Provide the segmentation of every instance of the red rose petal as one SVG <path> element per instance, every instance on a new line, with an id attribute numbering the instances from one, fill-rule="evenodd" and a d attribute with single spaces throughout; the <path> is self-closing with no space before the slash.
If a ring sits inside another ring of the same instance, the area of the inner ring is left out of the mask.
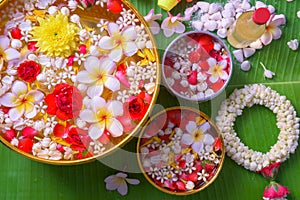
<path id="1" fill-rule="evenodd" d="M 110 132 L 105 131 L 102 135 L 98 140 L 100 143 L 104 144 L 108 144 L 110 141 L 110 137 L 111 137 L 109 133 Z"/>
<path id="2" fill-rule="evenodd" d="M 8 130 L 6 130 L 4 134 L 3 133 L 2 137 L 9 142 L 11 142 L 12 139 L 16 137 L 16 131 L 12 129 Z"/>
<path id="3" fill-rule="evenodd" d="M 25 138 L 23 139 L 22 139 L 19 141 L 18 148 L 23 151 L 27 153 L 30 153 L 32 150 L 33 145 L 33 141 L 29 138 Z"/>
<path id="4" fill-rule="evenodd" d="M 13 39 L 18 39 L 19 41 L 22 37 L 22 34 L 20 29 L 18 28 L 13 28 L 11 31 L 11 35 Z"/>
<path id="5" fill-rule="evenodd" d="M 29 41 L 31 42 L 28 42 L 27 47 L 29 51 L 34 52 L 38 50 L 38 47 L 36 46 L 37 42 L 33 41 Z"/>
<path id="6" fill-rule="evenodd" d="M 188 83 L 192 85 L 196 85 L 198 83 L 197 76 L 197 71 L 192 71 L 189 75 L 187 81 L 188 79 Z"/>
<path id="7" fill-rule="evenodd" d="M 196 172 L 195 172 L 191 174 L 190 174 L 187 176 L 189 181 L 196 182 L 198 180 L 198 176 Z"/>
<path id="8" fill-rule="evenodd" d="M 56 124 L 53 130 L 54 136 L 60 138 L 67 138 L 68 136 L 68 126 L 66 127 L 60 124 Z"/>
<path id="9" fill-rule="evenodd" d="M 26 137 L 27 138 L 33 139 L 38 133 L 38 131 L 31 127 L 28 126 L 26 127 L 22 130 L 22 136 Z"/>
<path id="10" fill-rule="evenodd" d="M 177 189 L 182 191 L 186 191 L 186 187 L 184 183 L 181 181 L 177 181 L 176 183 Z"/>
<path id="11" fill-rule="evenodd" d="M 223 150 L 222 149 L 222 145 L 221 140 L 219 137 L 215 139 L 214 147 L 215 151 Z"/>
<path id="12" fill-rule="evenodd" d="M 215 93 L 216 92 L 219 91 L 223 86 L 225 83 L 223 80 L 219 79 L 216 83 L 212 83 L 211 87 Z"/>
<path id="13" fill-rule="evenodd" d="M 107 8 L 108 8 L 110 12 L 115 13 L 116 13 L 116 14 L 121 12 L 123 7 L 122 6 L 122 2 L 119 0 L 108 0 L 107 3 Z"/>
<path id="14" fill-rule="evenodd" d="M 79 47 L 79 53 L 82 54 L 86 54 L 87 52 L 87 46 L 83 44 L 82 43 Z"/>
<path id="15" fill-rule="evenodd" d="M 205 61 L 203 61 L 199 63 L 200 68 L 201 66 L 201 71 L 208 71 L 210 68 L 209 64 Z"/>
<path id="16" fill-rule="evenodd" d="M 47 112 L 48 114 L 55 115 L 56 113 L 57 107 L 55 102 L 55 98 L 53 94 L 49 94 L 45 97 L 45 101 L 47 105 L 46 113 Z"/>
<path id="17" fill-rule="evenodd" d="M 189 52 L 188 58 L 191 63 L 195 63 L 199 62 L 201 57 L 199 52 L 195 51 L 194 51 L 190 53 Z"/>

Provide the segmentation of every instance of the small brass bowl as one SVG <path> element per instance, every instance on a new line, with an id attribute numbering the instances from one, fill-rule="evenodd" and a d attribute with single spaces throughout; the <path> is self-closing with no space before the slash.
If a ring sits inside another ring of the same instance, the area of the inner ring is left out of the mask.
<path id="1" fill-rule="evenodd" d="M 198 110 L 186 107 L 172 107 L 158 113 L 151 118 L 146 124 L 141 132 L 137 145 L 137 152 L 138 162 L 141 170 L 146 179 L 156 188 L 166 193 L 174 195 L 188 195 L 196 193 L 208 187 L 216 179 L 222 168 L 225 157 L 225 152 L 223 140 L 217 127 L 208 116 Z M 192 144 L 186 138 L 193 136 L 195 139 Z M 199 141 L 202 143 L 202 148 L 196 146 Z M 200 153 L 195 152 L 200 150 Z"/>
<path id="2" fill-rule="evenodd" d="M 67 160 L 63 158 L 59 160 L 46 159 L 42 157 L 37 157 L 30 152 L 28 153 L 17 148 L 19 144 L 12 145 L 10 141 L 6 140 L 3 136 L 3 132 L 0 132 L 0 141 L 14 151 L 30 159 L 48 164 L 61 165 L 72 165 L 86 163 L 107 156 L 130 141 L 133 137 L 140 129 L 146 121 L 156 101 L 159 91 L 159 87 L 161 74 L 159 57 L 155 41 L 146 22 L 143 17 L 133 5 L 128 0 L 122 0 L 123 7 L 120 7 L 132 13 L 139 20 L 135 22 L 136 26 L 145 27 L 141 30 L 147 35 L 147 41 L 153 46 L 142 49 L 140 46 L 140 50 L 132 56 L 125 56 L 116 65 L 124 64 L 126 63 L 143 61 L 145 63 L 150 62 L 155 63 L 156 78 L 152 81 L 151 93 L 149 92 L 151 99 L 147 104 L 146 110 L 144 110 L 143 116 L 138 119 L 132 119 L 131 122 L 132 128 L 128 131 L 124 131 L 124 134 L 120 137 L 113 138 L 107 143 L 103 145 L 107 148 L 104 151 L 96 154 L 92 154 L 90 157 L 86 157 L 88 149 L 82 153 L 82 157 L 76 158 L 75 157 L 80 150 L 74 149 L 71 153 L 73 157 Z M 70 14 L 77 14 L 82 19 L 81 23 L 88 27 L 88 32 L 97 29 L 96 33 L 99 34 L 104 35 L 103 31 L 97 28 L 97 24 L 101 18 L 111 22 L 117 23 L 115 22 L 122 14 L 109 12 L 105 3 L 103 8 L 99 5 L 92 7 L 88 4 L 86 9 L 78 1 L 78 6 L 75 11 Z M 11 8 L 17 4 L 16 9 L 25 9 L 21 6 L 23 2 L 28 2 L 25 0 L 0 0 L 1 10 L 6 10 L 8 13 Z M 117 92 L 113 92 L 105 88 L 102 96 L 107 102 L 113 100 L 117 100 Z M 37 17 L 41 16 L 45 16 L 46 11 L 42 10 L 42 11 L 39 10 L 26 17 L 31 20 L 36 20 Z M 68 144 L 60 138 L 55 138 L 53 134 L 50 134 L 50 139 L 61 145 L 70 146 L 72 144 Z M 0 16 L 1 20 L 0 25 L 0 35 L 4 34 L 3 32 L 3 28 L 8 20 L 8 16 Z M 43 133 L 39 132 L 37 136 L 32 139 L 36 144 L 43 138 Z M 68 5 L 69 4 L 62 0 L 58 0 L 53 4 L 56 6 Z M 75 119 L 61 122 L 56 118 L 58 122 L 65 126 L 67 123 L 71 123 L 75 124 Z M 23 56 L 28 54 L 27 49 L 24 44 L 21 55 Z M 48 89 L 45 93 L 45 96 L 53 92 L 53 87 L 50 92 Z M 121 84 L 121 91 L 126 90 L 125 86 Z M 21 129 L 16 135 L 17 139 L 21 134 Z M 45 120 L 52 115 L 44 115 Z M 38 119 L 44 119 L 40 117 L 41 113 L 39 113 Z M 147 57 L 151 53 L 151 59 Z M 20 77 L 15 76 L 18 81 Z M 86 150 L 91 145 L 86 146 Z M 82 66 L 78 64 L 79 66 L 77 70 Z M 1 78 L 5 75 L 3 72 Z M 6 66 L 1 69 L 5 70 Z M 143 91 L 147 91 L 144 87 Z M 63 152 L 65 150 L 59 149 Z M 103 54 L 108 52 L 104 51 Z M 34 89 L 37 87 L 35 84 Z M 147 50 L 147 53 L 143 52 Z M 37 118 L 33 118 L 34 121 Z"/>
<path id="3" fill-rule="evenodd" d="M 205 31 L 190 31 L 180 35 L 173 40 L 168 46 L 164 53 L 162 61 L 162 80 L 171 94 L 186 100 L 196 102 L 204 102 L 213 99 L 224 91 L 230 80 L 233 72 L 232 56 L 226 44 L 215 34 Z"/>

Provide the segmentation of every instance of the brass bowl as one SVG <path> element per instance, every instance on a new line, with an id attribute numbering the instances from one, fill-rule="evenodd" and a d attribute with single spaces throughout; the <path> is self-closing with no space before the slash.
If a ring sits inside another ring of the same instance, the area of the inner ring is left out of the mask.
<path id="1" fill-rule="evenodd" d="M 172 107 L 158 113 L 153 116 L 146 124 L 140 134 L 137 145 L 137 158 L 141 170 L 146 179 L 156 188 L 163 192 L 174 195 L 178 195 L 180 196 L 193 194 L 205 189 L 216 179 L 222 168 L 225 157 L 224 143 L 221 135 L 217 127 L 211 119 L 205 114 L 198 110 L 186 107 Z M 211 154 L 216 156 L 214 160 L 208 161 L 204 158 L 200 159 L 200 154 L 195 153 L 193 149 L 188 145 L 184 145 L 182 139 L 180 139 L 181 150 L 180 153 L 174 153 L 175 151 L 164 149 L 167 148 L 173 148 L 172 145 L 176 143 L 174 138 L 175 133 L 174 130 L 180 128 L 184 133 L 188 133 L 185 129 L 186 124 L 190 121 L 196 120 L 197 125 L 207 122 L 209 123 L 210 127 L 207 131 L 215 140 Z M 203 172 L 202 169 L 209 171 L 205 163 L 207 162 L 214 168 L 210 173 L 207 181 L 197 179 L 194 183 L 194 188 L 190 188 L 183 191 L 174 188 L 177 184 L 176 182 L 180 181 L 186 184 L 190 180 L 181 177 L 188 177 L 189 173 L 195 175 L 196 172 Z M 195 170 L 190 172 L 180 170 L 186 170 L 186 166 L 180 167 L 183 161 L 187 161 L 186 153 L 193 155 L 195 159 L 194 162 Z M 158 179 L 161 170 L 170 169 L 171 166 L 175 172 L 170 172 L 169 171 L 164 183 L 160 182 L 161 178 Z M 161 133 L 161 130 L 168 130 L 170 134 L 166 140 L 166 135 Z M 162 152 L 169 152 L 167 159 L 162 156 Z M 169 128 L 170 121 L 174 126 L 171 133 Z M 183 176 L 178 173 L 180 171 L 187 176 Z M 156 156 L 160 155 L 160 161 Z M 200 164 L 204 168 L 200 169 Z M 154 175 L 149 173 L 151 173 L 155 171 Z M 219 144 L 219 149 L 216 148 Z M 180 123 L 178 121 L 180 117 Z M 153 145 L 157 145 L 154 148 Z M 155 155 L 152 157 L 149 155 Z"/>
<path id="2" fill-rule="evenodd" d="M 85 163 L 104 157 L 112 153 L 123 146 L 133 138 L 133 137 L 140 129 L 147 120 L 150 113 L 156 101 L 159 91 L 159 86 L 161 74 L 159 56 L 157 50 L 155 41 L 146 22 L 143 17 L 134 6 L 130 2 L 126 0 L 122 0 L 123 8 L 131 10 L 138 20 L 135 25 L 143 25 L 145 33 L 148 34 L 148 39 L 152 44 L 152 48 L 147 50 L 152 53 L 152 61 L 156 63 L 156 80 L 154 80 L 155 85 L 153 93 L 151 95 L 152 99 L 148 106 L 148 108 L 141 120 L 131 121 L 135 126 L 131 131 L 126 133 L 120 137 L 112 138 L 110 142 L 107 145 L 106 143 L 107 149 L 100 154 L 94 155 L 90 157 L 79 159 L 63 160 L 51 160 L 42 158 L 35 156 L 31 153 L 27 153 L 21 150 L 2 137 L 2 134 L 0 134 L 0 141 L 8 147 L 14 151 L 30 159 L 44 163 L 48 164 L 61 165 L 73 165 Z M 99 6 L 82 10 L 77 8 L 75 13 L 82 17 L 82 19 L 86 21 L 86 23 L 91 23 L 93 26 L 93 22 L 98 22 L 100 18 L 115 22 L 120 15 L 118 14 L 112 14 L 108 11 L 105 4 L 103 8 Z M 147 54 L 143 54 L 141 51 L 139 55 L 137 52 L 134 56 L 130 57 L 126 57 L 124 62 L 137 61 L 144 61 L 148 59 Z M 12 3 L 16 3 L 16 1 L 6 0 L 1 0 L 0 5 L 1 9 L 7 8 Z M 116 98 L 116 94 L 110 94 L 105 98 L 112 99 Z M 55 2 L 55 5 L 66 1 L 59 0 Z M 7 22 L 1 21 L 0 25 L 2 26 Z M 94 27 L 89 28 L 95 28 L 96 23 L 94 23 Z M 0 28 L 0 34 L 3 34 L 1 30 Z"/>

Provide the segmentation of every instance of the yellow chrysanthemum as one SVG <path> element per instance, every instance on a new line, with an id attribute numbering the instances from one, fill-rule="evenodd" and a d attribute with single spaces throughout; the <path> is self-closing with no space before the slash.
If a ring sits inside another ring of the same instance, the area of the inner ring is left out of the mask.
<path id="1" fill-rule="evenodd" d="M 68 17 L 58 12 L 58 14 L 54 16 L 50 16 L 45 18 L 38 18 L 39 26 L 35 26 L 31 32 L 33 36 L 33 41 L 37 42 L 36 46 L 39 48 L 38 50 L 47 55 L 53 57 L 67 57 L 71 55 L 72 51 L 76 49 L 79 39 L 78 34 L 79 28 L 75 24 L 68 21 Z"/>

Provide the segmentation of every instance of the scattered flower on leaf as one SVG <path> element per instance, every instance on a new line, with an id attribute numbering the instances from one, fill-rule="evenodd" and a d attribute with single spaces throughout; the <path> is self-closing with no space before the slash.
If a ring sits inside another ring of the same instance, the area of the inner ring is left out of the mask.
<path id="1" fill-rule="evenodd" d="M 113 71 L 114 73 L 116 67 L 114 62 L 111 60 L 107 58 L 101 58 L 100 61 L 97 57 L 91 56 L 89 57 L 88 57 L 84 63 L 85 70 L 84 71 L 80 71 L 77 75 L 77 81 L 81 83 L 86 84 L 89 86 L 87 92 L 87 93 L 92 99 L 94 96 L 98 96 L 102 95 L 104 88 L 104 86 L 114 92 L 120 89 L 120 83 L 118 79 L 114 76 L 113 75 Z"/>
<path id="2" fill-rule="evenodd" d="M 114 175 L 109 176 L 104 180 L 106 184 L 106 189 L 109 190 L 116 190 L 123 196 L 127 194 L 128 190 L 127 182 L 128 183 L 133 185 L 137 185 L 141 182 L 139 180 L 135 179 L 133 179 L 127 178 L 127 174 L 123 173 L 124 172 L 120 172 Z"/>
<path id="3" fill-rule="evenodd" d="M 267 69 L 266 68 L 265 66 L 261 61 L 260 64 L 263 68 L 264 70 L 264 74 L 265 78 L 267 78 L 272 79 L 273 77 L 274 75 L 275 77 L 275 73 Z"/>
<path id="4" fill-rule="evenodd" d="M 296 51 L 298 49 L 299 45 L 299 41 L 297 39 L 293 39 L 295 40 L 292 40 L 288 42 L 287 41 L 287 45 L 290 46 L 288 47 L 294 51 Z"/>
<path id="5" fill-rule="evenodd" d="M 163 28 L 163 32 L 166 37 L 170 37 L 175 33 L 183 33 L 185 31 L 185 27 L 183 23 L 181 21 L 180 14 L 176 15 L 178 16 L 173 16 L 171 13 L 168 13 L 169 16 L 163 20 L 162 24 L 161 25 L 162 30 Z"/>
<path id="6" fill-rule="evenodd" d="M 266 24 L 266 32 L 262 35 L 260 39 L 264 45 L 266 45 L 270 44 L 273 39 L 278 39 L 281 37 L 282 33 L 281 28 L 280 30 L 279 26 L 284 24 L 286 23 L 286 19 L 284 15 L 282 14 L 278 15 L 272 15 L 269 20 Z"/>
<path id="7" fill-rule="evenodd" d="M 284 199 L 285 199 L 290 192 L 287 188 L 273 181 L 269 184 L 271 185 L 266 186 L 266 187 L 263 194 L 263 199 L 266 200 Z"/>
<path id="8" fill-rule="evenodd" d="M 113 23 L 109 23 L 108 26 L 108 30 L 109 36 L 104 36 L 100 39 L 99 44 L 100 48 L 110 51 L 109 56 L 109 58 L 116 62 L 119 62 L 124 54 L 129 57 L 133 55 L 137 52 L 138 49 L 134 41 L 137 37 L 137 34 L 135 29 L 134 26 L 129 26 L 125 28 L 120 32 L 119 27 L 117 24 Z"/>
<path id="9" fill-rule="evenodd" d="M 160 31 L 160 27 L 159 23 L 154 20 L 156 20 L 161 18 L 162 16 L 162 14 L 154 14 L 154 9 L 151 9 L 147 15 L 145 16 L 144 17 L 144 18 L 148 24 L 151 31 L 154 35 L 159 33 Z"/>
<path id="10" fill-rule="evenodd" d="M 0 99 L 0 104 L 7 107 L 11 108 L 8 113 L 9 116 L 12 121 L 15 121 L 22 117 L 23 113 L 24 114 L 26 118 L 31 118 L 35 117 L 37 113 L 34 105 L 40 103 L 44 97 L 44 95 L 41 91 L 37 90 L 34 90 L 28 91 L 27 85 L 23 82 L 18 80 L 13 83 L 11 91 L 13 91 L 12 92 L 4 94 Z"/>

